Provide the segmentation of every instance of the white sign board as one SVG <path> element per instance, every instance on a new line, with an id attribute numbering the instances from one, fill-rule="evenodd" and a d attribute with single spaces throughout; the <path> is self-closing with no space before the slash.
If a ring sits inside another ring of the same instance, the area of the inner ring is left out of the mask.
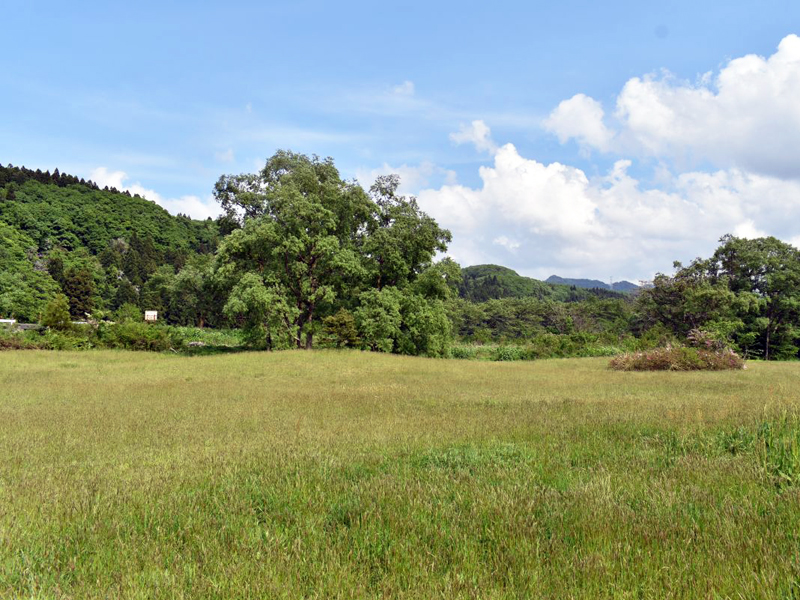
<path id="1" fill-rule="evenodd" d="M 158 315 L 158 311 L 145 311 L 145 321 L 150 321 L 154 322 L 157 321 Z"/>

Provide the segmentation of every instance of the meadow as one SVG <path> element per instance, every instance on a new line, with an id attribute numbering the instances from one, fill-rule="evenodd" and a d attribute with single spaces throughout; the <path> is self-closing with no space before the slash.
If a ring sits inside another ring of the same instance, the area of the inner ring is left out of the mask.
<path id="1" fill-rule="evenodd" d="M 0 353 L 0 598 L 799 598 L 800 586 L 800 363 L 750 363 L 744 372 L 631 373 L 608 371 L 606 358 L 503 362 L 428 359 L 346 351 L 242 353 L 195 357 L 119 351 L 60 352 L 18 351 Z"/>

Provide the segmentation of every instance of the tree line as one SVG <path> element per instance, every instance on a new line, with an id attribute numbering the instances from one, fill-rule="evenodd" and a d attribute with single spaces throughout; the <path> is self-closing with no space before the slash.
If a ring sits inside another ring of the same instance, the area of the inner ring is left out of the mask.
<path id="1" fill-rule="evenodd" d="M 549 284 L 518 276 L 514 271 L 491 265 L 462 268 L 444 255 L 452 235 L 421 210 L 415 198 L 398 194 L 398 176 L 380 176 L 368 190 L 341 177 L 332 160 L 280 150 L 257 173 L 221 176 L 213 190 L 224 214 L 216 220 L 196 221 L 184 216 L 173 217 L 152 202 L 113 190 L 100 190 L 95 184 L 64 174 L 0 166 L 0 315 L 38 321 L 49 301 L 61 294 L 74 320 L 156 309 L 167 324 L 239 328 L 252 346 L 270 348 L 355 347 L 394 353 L 446 356 L 454 340 L 470 343 L 525 344 L 543 336 L 569 336 L 572 346 L 585 340 L 620 346 L 683 340 L 699 329 L 751 356 L 768 359 L 797 357 L 800 334 L 800 259 L 795 248 L 774 238 L 747 240 L 726 236 L 712 257 L 677 266 L 674 275 L 658 274 L 651 287 L 633 294 Z"/>

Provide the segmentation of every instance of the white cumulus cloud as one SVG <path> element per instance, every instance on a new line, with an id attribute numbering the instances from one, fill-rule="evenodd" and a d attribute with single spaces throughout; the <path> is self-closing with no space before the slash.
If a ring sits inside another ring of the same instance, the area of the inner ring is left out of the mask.
<path id="1" fill-rule="evenodd" d="M 559 104 L 543 125 L 561 140 L 575 139 L 582 145 L 602 151 L 672 160 L 679 165 L 711 163 L 721 168 L 733 168 L 783 178 L 800 178 L 800 82 L 800 36 L 788 35 L 780 43 L 775 53 L 768 57 L 748 55 L 728 61 L 716 75 L 706 74 L 694 82 L 680 81 L 668 73 L 631 78 L 624 86 L 617 97 L 612 117 L 607 118 L 601 103 L 581 93 Z"/>
<path id="2" fill-rule="evenodd" d="M 571 138 L 577 139 L 581 145 L 595 148 L 604 151 L 608 149 L 614 133 L 607 128 L 604 122 L 604 110 L 599 102 L 583 94 L 578 94 L 569 99 L 562 101 L 544 122 L 545 128 L 555 133 L 563 144 Z"/>

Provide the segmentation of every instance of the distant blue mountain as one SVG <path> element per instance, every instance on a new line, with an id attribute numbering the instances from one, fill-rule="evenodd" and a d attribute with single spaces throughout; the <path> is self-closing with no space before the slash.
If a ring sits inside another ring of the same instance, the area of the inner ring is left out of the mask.
<path id="1" fill-rule="evenodd" d="M 630 292 L 638 290 L 641 287 L 628 281 L 623 281 L 615 282 L 610 285 L 600 280 L 582 279 L 563 278 L 552 274 L 546 281 L 548 283 L 574 286 L 581 288 L 595 288 L 625 292 Z"/>

